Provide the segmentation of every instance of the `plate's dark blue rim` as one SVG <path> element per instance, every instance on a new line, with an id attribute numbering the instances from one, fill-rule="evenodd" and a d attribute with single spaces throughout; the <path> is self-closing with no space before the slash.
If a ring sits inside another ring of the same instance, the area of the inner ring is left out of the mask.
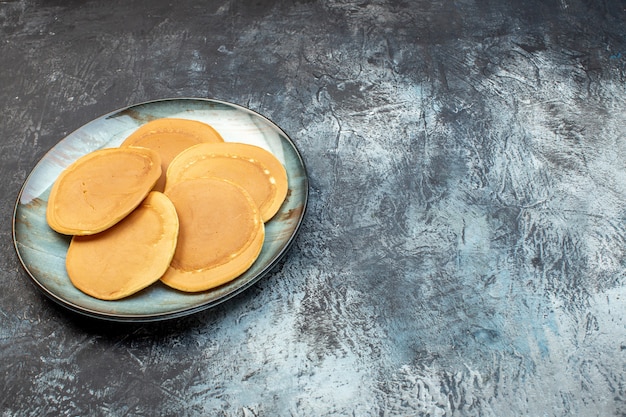
<path id="1" fill-rule="evenodd" d="M 270 272 L 284 257 L 292 246 L 303 222 L 307 212 L 309 191 L 309 181 L 307 167 L 297 146 L 288 134 L 279 126 L 267 117 L 255 111 L 243 106 L 229 102 L 215 99 L 203 98 L 184 97 L 180 98 L 168 98 L 145 101 L 127 106 L 96 117 L 59 140 L 59 142 L 76 132 L 95 120 L 104 119 L 136 107 L 171 101 L 196 101 L 226 105 L 254 114 L 268 122 L 279 131 L 294 149 L 304 173 L 303 202 L 303 207 L 292 234 L 286 243 L 271 261 L 248 282 L 217 299 L 193 307 L 176 310 L 169 312 L 143 315 L 139 314 L 109 314 L 76 305 L 58 296 L 46 288 L 31 272 L 26 265 L 21 255 L 16 236 L 16 218 L 22 194 L 35 170 L 50 153 L 56 144 L 51 147 L 38 161 L 24 181 L 19 191 L 13 212 L 12 227 L 12 237 L 15 250 L 23 269 L 30 277 L 30 281 L 50 299 L 60 305 L 74 312 L 89 317 L 114 322 L 120 322 L 135 323 L 164 321 L 189 316 L 214 307 L 227 301 L 247 290 Z"/>

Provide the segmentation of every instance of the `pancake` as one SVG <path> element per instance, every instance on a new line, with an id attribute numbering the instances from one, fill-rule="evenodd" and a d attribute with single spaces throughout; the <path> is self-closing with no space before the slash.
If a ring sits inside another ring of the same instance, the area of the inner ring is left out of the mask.
<path id="1" fill-rule="evenodd" d="M 158 191 L 164 191 L 166 170 L 169 164 L 175 156 L 185 149 L 194 145 L 207 142 L 223 142 L 221 135 L 211 126 L 205 123 L 193 120 L 176 118 L 160 118 L 149 122 L 141 126 L 126 138 L 120 146 L 123 147 L 133 146 L 149 148 L 158 152 L 161 158 L 162 170 L 162 174 L 154 189 Z"/>
<path id="2" fill-rule="evenodd" d="M 88 235 L 98 233 L 112 226 L 122 219 L 138 206 L 151 190 L 161 174 L 160 156 L 155 151 L 143 148 L 107 148 L 92 152 L 80 158 L 63 171 L 52 186 L 46 212 L 46 219 L 51 228 L 60 233 L 70 235 Z"/>
<path id="3" fill-rule="evenodd" d="M 88 236 L 74 236 L 70 243 L 66 258 L 66 268 L 71 281 L 76 288 L 89 295 L 102 300 L 117 300 L 138 292 L 159 280 L 169 266 L 177 244 L 179 223 L 175 207 L 163 193 L 152 191 L 135 210 L 114 226 L 100 233 Z"/>
<path id="4" fill-rule="evenodd" d="M 260 147 L 243 143 L 226 142 L 222 143 L 206 143 L 193 146 L 180 153 L 170 164 L 167 172 L 166 191 L 181 181 L 189 179 L 208 177 L 219 177 L 227 179 L 242 186 L 252 197 L 259 208 L 264 222 L 270 220 L 277 212 L 285 199 L 288 188 L 288 182 L 286 170 L 279 160 L 270 152 Z"/>
<path id="5" fill-rule="evenodd" d="M 175 254 L 170 265 L 161 280 L 165 284 L 178 290 L 192 292 L 203 291 L 225 284 L 243 273 L 254 263 L 262 248 L 265 234 L 264 225 L 258 209 L 251 196 L 241 186 L 221 178 L 200 178 L 180 182 L 165 192 L 176 208 L 180 224 L 178 241 Z"/>

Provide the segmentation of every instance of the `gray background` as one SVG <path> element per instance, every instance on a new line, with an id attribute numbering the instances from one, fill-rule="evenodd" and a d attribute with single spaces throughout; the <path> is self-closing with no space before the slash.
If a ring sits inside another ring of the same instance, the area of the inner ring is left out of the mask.
<path id="1" fill-rule="evenodd" d="M 0 286 L 0 415 L 5 416 L 332 416 L 626 416 L 626 135 L 626 2 L 609 0 L 221 1 L 0 1 L 0 243 L 2 251 Z M 260 112 L 282 127 L 299 147 L 310 174 L 310 207 L 295 245 L 275 271 L 245 293 L 216 308 L 183 319 L 151 324 L 115 324 L 83 318 L 55 305 L 35 288 L 19 263 L 12 242 L 11 218 L 19 189 L 38 159 L 64 136 L 94 118 L 127 105 L 167 97 L 206 97 L 233 102 Z"/>

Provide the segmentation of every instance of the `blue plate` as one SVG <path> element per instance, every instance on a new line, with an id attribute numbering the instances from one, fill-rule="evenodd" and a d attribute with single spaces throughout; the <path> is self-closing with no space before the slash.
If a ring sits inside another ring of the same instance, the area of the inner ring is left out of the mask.
<path id="1" fill-rule="evenodd" d="M 72 310 L 89 316 L 116 321 L 153 321 L 185 316 L 214 306 L 242 292 L 267 274 L 286 252 L 296 236 L 306 209 L 308 194 L 308 179 L 304 163 L 295 145 L 283 131 L 268 119 L 252 111 L 237 105 L 209 99 L 167 99 L 134 105 L 97 118 L 64 138 L 39 161 L 26 180 L 19 194 L 13 216 L 13 237 L 16 250 L 22 264 L 36 285 L 51 299 Z M 57 233 L 47 226 L 45 214 L 51 186 L 62 171 L 79 157 L 98 149 L 119 146 L 126 137 L 144 123 L 161 117 L 175 117 L 201 121 L 212 125 L 227 141 L 248 143 L 263 147 L 273 153 L 285 166 L 288 174 L 289 188 L 286 200 L 278 212 L 266 225 L 266 237 L 260 256 L 249 270 L 234 280 L 216 289 L 198 293 L 183 293 L 157 283 L 134 295 L 118 301 L 105 301 L 93 298 L 76 289 L 71 283 L 65 269 L 65 257 L 71 238 Z"/>

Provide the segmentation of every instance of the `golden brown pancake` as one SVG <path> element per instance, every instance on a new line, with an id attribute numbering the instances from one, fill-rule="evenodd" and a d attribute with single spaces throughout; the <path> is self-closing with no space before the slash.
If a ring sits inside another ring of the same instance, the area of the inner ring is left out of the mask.
<path id="1" fill-rule="evenodd" d="M 105 300 L 117 300 L 133 294 L 159 280 L 168 267 L 174 254 L 177 242 L 179 222 L 175 208 L 171 201 L 162 193 L 153 191 L 145 199 L 134 211 L 112 227 L 100 233 L 88 236 L 74 236 L 69 246 L 66 259 L 66 268 L 71 281 L 76 288 L 93 297 Z"/>
<path id="2" fill-rule="evenodd" d="M 167 172 L 166 191 L 180 182 L 188 179 L 208 177 L 219 177 L 227 179 L 240 185 L 250 194 L 259 208 L 264 222 L 272 218 L 281 206 L 286 196 L 288 188 L 288 181 L 285 168 L 277 158 L 270 152 L 260 147 L 242 143 L 225 142 L 221 143 L 205 143 L 193 146 L 181 152 L 170 164 Z"/>
<path id="3" fill-rule="evenodd" d="M 160 280 L 167 285 L 178 290 L 193 292 L 208 290 L 228 282 L 245 272 L 254 262 L 260 253 L 264 239 L 264 225 L 258 209 L 251 196 L 241 186 L 221 178 L 200 178 L 180 182 L 165 192 L 176 208 L 180 224 L 177 248 L 169 268 Z"/>
<path id="4" fill-rule="evenodd" d="M 174 118 L 160 118 L 149 122 L 143 125 L 126 138 L 120 147 L 135 146 L 144 147 L 152 149 L 158 152 L 161 158 L 162 170 L 162 174 L 154 189 L 158 191 L 164 191 L 166 170 L 169 164 L 175 156 L 188 147 L 201 143 L 210 142 L 223 142 L 222 136 L 211 126 L 205 123 L 193 120 Z"/>
<path id="5" fill-rule="evenodd" d="M 57 232 L 70 235 L 88 235 L 98 233 L 112 226 L 122 219 L 138 206 L 151 190 L 161 174 L 160 158 L 157 152 L 149 149 L 129 147 L 130 148 L 108 148 L 95 151 L 80 158 L 63 171 L 53 185 L 48 202 L 46 216 L 49 226 Z"/>

